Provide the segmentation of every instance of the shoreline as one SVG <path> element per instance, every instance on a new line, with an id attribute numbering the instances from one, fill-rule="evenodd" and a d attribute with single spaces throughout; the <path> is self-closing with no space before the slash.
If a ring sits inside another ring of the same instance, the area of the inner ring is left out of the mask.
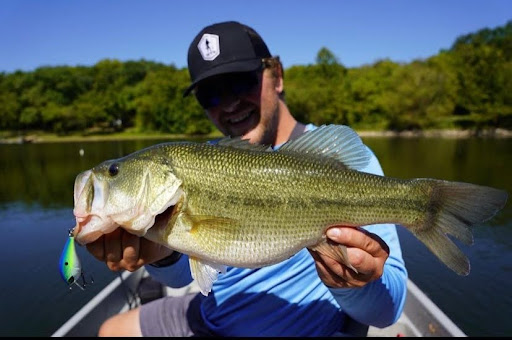
<path id="1" fill-rule="evenodd" d="M 403 131 L 399 132 L 393 131 L 360 131 L 356 130 L 361 137 L 389 137 L 412 138 L 429 138 L 433 137 L 438 138 L 512 138 L 512 130 L 498 128 L 496 129 L 470 130 L 440 129 L 432 130 L 425 130 Z"/>
<path id="2" fill-rule="evenodd" d="M 219 133 L 212 133 L 208 135 L 159 134 L 125 134 L 100 135 L 82 136 L 58 136 L 49 134 L 41 135 L 35 133 L 16 137 L 0 138 L 0 144 L 18 144 L 41 143 L 78 142 L 86 142 L 107 141 L 164 139 L 175 140 L 195 138 L 203 139 L 216 138 L 223 136 Z M 512 138 L 512 130 L 497 128 L 498 129 L 472 130 L 459 130 L 449 129 L 427 130 L 403 131 L 399 132 L 393 131 L 380 131 L 354 130 L 363 138 L 381 137 L 396 138 Z"/>

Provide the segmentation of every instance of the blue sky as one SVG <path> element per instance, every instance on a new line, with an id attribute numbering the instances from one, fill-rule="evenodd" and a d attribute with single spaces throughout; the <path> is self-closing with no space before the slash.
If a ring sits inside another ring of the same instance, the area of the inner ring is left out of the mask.
<path id="1" fill-rule="evenodd" d="M 190 42 L 203 27 L 218 21 L 236 20 L 251 26 L 264 37 L 272 54 L 280 56 L 285 66 L 313 64 L 317 53 L 322 46 L 330 49 L 346 67 L 356 67 L 385 58 L 398 62 L 409 62 L 415 59 L 423 59 L 436 54 L 442 49 L 449 48 L 457 37 L 486 27 L 493 28 L 506 24 L 512 17 L 512 0 L 302 0 L 138 0 L 1 0 L 0 5 L 0 72 L 30 71 L 40 66 L 79 65 L 91 66 L 103 59 L 134 60 L 145 59 L 186 68 L 186 55 Z"/>

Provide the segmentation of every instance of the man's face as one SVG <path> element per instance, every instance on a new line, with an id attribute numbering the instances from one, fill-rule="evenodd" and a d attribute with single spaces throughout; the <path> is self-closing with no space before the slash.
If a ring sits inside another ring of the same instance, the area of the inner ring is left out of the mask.
<path id="1" fill-rule="evenodd" d="M 279 98 L 275 80 L 270 70 L 266 69 L 256 72 L 227 74 L 209 78 L 198 84 L 196 91 L 196 97 L 205 110 L 209 118 L 224 135 L 235 136 L 241 136 L 245 139 L 249 139 L 251 143 L 274 144 L 276 136 L 278 117 Z"/>

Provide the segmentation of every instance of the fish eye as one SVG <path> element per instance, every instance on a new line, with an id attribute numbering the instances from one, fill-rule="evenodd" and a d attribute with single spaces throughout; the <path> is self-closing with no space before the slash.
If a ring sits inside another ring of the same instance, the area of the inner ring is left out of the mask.
<path id="1" fill-rule="evenodd" d="M 108 170 L 108 171 L 111 176 L 116 176 L 118 174 L 119 170 L 119 165 L 116 163 L 112 163 Z"/>

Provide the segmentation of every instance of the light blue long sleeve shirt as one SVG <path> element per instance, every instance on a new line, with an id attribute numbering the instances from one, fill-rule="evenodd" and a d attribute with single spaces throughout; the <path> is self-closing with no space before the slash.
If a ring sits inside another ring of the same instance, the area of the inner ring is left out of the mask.
<path id="1" fill-rule="evenodd" d="M 360 288 L 329 288 L 318 277 L 314 261 L 307 249 L 303 249 L 289 259 L 274 265 L 256 269 L 251 269 L 231 267 L 214 282 L 211 293 L 202 300 L 201 311 L 205 323 L 212 331 L 221 336 L 330 336 L 339 331 L 342 326 L 346 315 L 363 324 L 383 327 L 393 324 L 401 315 L 406 295 L 407 274 L 395 225 L 391 224 L 380 224 L 363 227 L 376 234 L 389 245 L 390 253 L 385 265 L 382 277 Z M 149 273 L 157 280 L 171 287 L 182 287 L 192 281 L 187 256 L 183 255 L 177 263 L 169 267 L 159 268 L 145 266 Z M 363 171 L 383 176 L 380 164 L 373 153 L 369 164 Z M 310 124 L 308 130 L 316 128 Z"/>

